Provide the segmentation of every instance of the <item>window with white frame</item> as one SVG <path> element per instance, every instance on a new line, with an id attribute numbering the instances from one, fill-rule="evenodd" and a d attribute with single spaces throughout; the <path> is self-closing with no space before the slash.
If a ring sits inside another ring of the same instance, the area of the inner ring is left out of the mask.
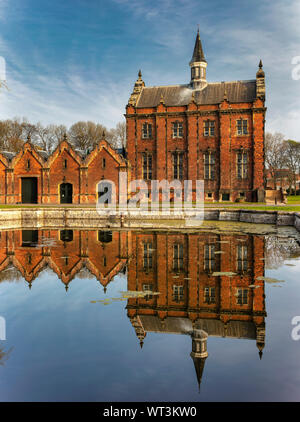
<path id="1" fill-rule="evenodd" d="M 204 123 L 204 136 L 208 137 L 209 136 L 214 136 L 215 134 L 215 121 L 213 120 L 206 120 Z"/>
<path id="2" fill-rule="evenodd" d="M 214 153 L 210 151 L 206 151 L 204 154 L 204 179 L 209 180 L 214 180 L 215 176 L 215 157 Z"/>
<path id="3" fill-rule="evenodd" d="M 248 175 L 248 155 L 246 151 L 245 151 L 242 150 L 237 152 L 236 161 L 237 159 L 237 178 L 240 179 L 246 179 Z"/>
<path id="4" fill-rule="evenodd" d="M 142 153 L 142 163 L 143 179 L 146 180 L 152 180 L 152 155 L 151 153 L 145 152 L 146 153 Z"/>
<path id="5" fill-rule="evenodd" d="M 172 137 L 175 138 L 182 138 L 183 136 L 183 123 L 177 121 L 172 123 Z"/>
<path id="6" fill-rule="evenodd" d="M 178 302 L 182 301 L 184 296 L 184 289 L 183 285 L 173 285 L 173 301 Z"/>

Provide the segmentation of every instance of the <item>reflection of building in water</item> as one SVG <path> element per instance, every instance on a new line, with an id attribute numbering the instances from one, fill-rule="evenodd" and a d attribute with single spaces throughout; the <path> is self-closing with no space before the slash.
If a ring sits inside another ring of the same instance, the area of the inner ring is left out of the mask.
<path id="1" fill-rule="evenodd" d="M 264 274 L 264 238 L 259 236 L 214 234 L 210 233 L 191 234 L 155 233 L 132 233 L 133 252 L 128 271 L 128 290 L 147 292 L 145 297 L 129 298 L 127 307 L 128 315 L 142 346 L 147 332 L 186 334 L 192 337 L 192 351 L 191 356 L 194 362 L 198 380 L 200 386 L 205 360 L 207 356 L 206 342 L 208 336 L 251 339 L 255 340 L 261 359 L 265 338 L 265 317 L 264 282 L 256 279 Z M 158 291 L 159 295 L 150 294 Z M 229 273 L 234 273 L 230 278 Z"/>
<path id="2" fill-rule="evenodd" d="M 104 230 L 99 231 L 57 230 L 18 230 L 1 232 L 0 243 L 0 272 L 13 266 L 18 269 L 31 288 L 32 283 L 41 271 L 48 267 L 54 271 L 65 285 L 67 291 L 70 282 L 75 276 L 86 269 L 98 279 L 105 289 L 114 276 L 120 272 L 125 270 L 130 253 L 130 233 Z"/>
<path id="3" fill-rule="evenodd" d="M 264 281 L 256 279 L 264 275 L 264 238 L 259 236 L 204 233 L 195 233 L 189 234 L 158 232 L 154 233 L 100 230 L 66 230 L 29 230 L 1 231 L 0 236 L 0 275 L 14 267 L 18 270 L 31 287 L 32 283 L 42 270 L 48 267 L 54 271 L 64 284 L 67 291 L 72 279 L 86 270 L 98 279 L 105 289 L 114 276 L 128 267 L 128 291 L 144 291 L 144 297 L 133 297 L 128 299 L 127 312 L 142 348 L 147 332 L 158 332 L 190 335 L 192 339 L 192 356 L 198 380 L 200 384 L 207 353 L 207 340 L 208 336 L 255 339 L 261 358 L 265 339 L 265 318 Z"/>

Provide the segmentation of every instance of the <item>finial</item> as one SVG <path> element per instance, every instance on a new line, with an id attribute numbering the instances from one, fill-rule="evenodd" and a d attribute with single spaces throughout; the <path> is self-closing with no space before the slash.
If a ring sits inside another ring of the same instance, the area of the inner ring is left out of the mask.
<path id="1" fill-rule="evenodd" d="M 259 64 L 259 68 L 262 69 L 263 66 L 262 61 L 260 58 Z"/>
<path id="2" fill-rule="evenodd" d="M 104 293 L 108 292 L 107 291 L 106 285 L 104 288 Z"/>
<path id="3" fill-rule="evenodd" d="M 163 104 L 164 104 L 164 98 L 162 93 L 161 92 L 160 103 Z"/>
<path id="4" fill-rule="evenodd" d="M 260 361 L 262 359 L 263 353 L 262 351 L 259 351 L 259 355 Z"/>
<path id="5" fill-rule="evenodd" d="M 68 291 L 69 287 L 70 286 L 66 285 L 65 286 L 66 293 Z"/>
<path id="6" fill-rule="evenodd" d="M 228 101 L 228 97 L 226 87 L 224 91 L 224 95 L 223 99 L 227 101 Z"/>
<path id="7" fill-rule="evenodd" d="M 139 70 L 138 75 L 139 79 L 140 78 L 142 77 L 142 73 L 141 70 Z"/>
<path id="8" fill-rule="evenodd" d="M 28 286 L 31 291 L 32 285 L 32 283 L 30 281 Z"/>
<path id="9" fill-rule="evenodd" d="M 142 349 L 143 348 L 143 344 L 144 344 L 143 340 L 140 340 L 140 348 Z"/>
<path id="10" fill-rule="evenodd" d="M 67 133 L 65 132 L 63 136 L 63 140 L 66 141 L 67 141 Z"/>
<path id="11" fill-rule="evenodd" d="M 103 130 L 102 135 L 102 139 L 105 139 L 105 130 Z"/>
<path id="12" fill-rule="evenodd" d="M 28 133 L 27 138 L 27 142 L 31 143 L 29 142 L 31 142 L 31 138 L 30 133 Z"/>

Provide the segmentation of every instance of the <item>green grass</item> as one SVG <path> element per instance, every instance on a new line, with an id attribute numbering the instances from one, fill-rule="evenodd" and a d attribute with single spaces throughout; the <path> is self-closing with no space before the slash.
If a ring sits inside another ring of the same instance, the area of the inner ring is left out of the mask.
<path id="1" fill-rule="evenodd" d="M 295 212 L 300 212 L 300 203 L 299 205 L 289 206 L 250 206 L 252 207 L 247 206 L 243 207 L 239 206 L 234 206 L 230 208 L 232 209 L 241 209 L 254 210 L 273 211 L 277 211 L 290 212 L 288 211 Z"/>
<path id="2" fill-rule="evenodd" d="M 288 201 L 288 205 L 273 205 L 267 206 L 262 203 L 205 203 L 205 209 L 218 208 L 222 209 L 225 208 L 236 210 L 239 209 L 254 210 L 265 211 L 279 211 L 288 212 L 292 211 L 296 212 L 300 212 L 300 196 L 294 198 L 299 198 L 299 204 L 296 199 L 295 201 Z M 0 209 L 16 209 L 33 208 L 31 209 L 40 208 L 56 208 L 60 209 L 64 208 L 68 208 L 68 205 L 64 205 L 36 204 L 31 204 L 27 205 L 21 204 L 0 204 Z M 92 208 L 96 205 L 90 204 L 70 204 L 70 207 L 75 208 Z"/>
<path id="3" fill-rule="evenodd" d="M 295 195 L 297 196 L 288 196 L 287 199 L 287 203 L 290 204 L 300 204 L 300 195 Z"/>

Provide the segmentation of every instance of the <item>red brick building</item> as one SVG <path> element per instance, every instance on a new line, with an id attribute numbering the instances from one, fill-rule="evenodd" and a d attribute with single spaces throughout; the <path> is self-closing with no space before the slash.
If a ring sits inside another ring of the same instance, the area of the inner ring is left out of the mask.
<path id="1" fill-rule="evenodd" d="M 254 80 L 210 83 L 206 79 L 206 63 L 198 30 L 193 55 L 190 63 L 191 71 L 191 80 L 189 84 L 170 86 L 160 86 L 146 87 L 140 72 L 126 109 L 127 133 L 127 154 L 132 167 L 132 179 L 145 179 L 150 187 L 152 180 L 205 180 L 205 200 L 243 200 L 252 201 L 263 200 L 264 176 L 264 148 L 265 104 L 265 77 L 261 61 Z"/>
<path id="2" fill-rule="evenodd" d="M 116 194 L 118 199 L 119 172 L 130 172 L 130 167 L 126 159 L 110 146 L 105 139 L 100 140 L 91 151 L 80 151 L 73 148 L 65 136 L 53 153 L 49 156 L 43 151 L 38 150 L 29 140 L 24 145 L 22 149 L 17 155 L 7 152 L 0 153 L 0 203 L 9 204 L 23 203 L 52 204 L 67 203 L 80 204 L 93 204 L 97 202 L 99 184 L 103 180 L 110 180 L 114 182 L 116 187 Z"/>

